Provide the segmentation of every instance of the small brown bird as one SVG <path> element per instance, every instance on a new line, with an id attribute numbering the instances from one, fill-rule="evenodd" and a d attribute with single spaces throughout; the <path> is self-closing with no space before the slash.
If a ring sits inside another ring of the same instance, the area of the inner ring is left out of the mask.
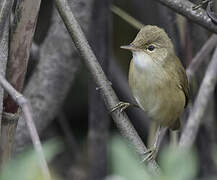
<path id="1" fill-rule="evenodd" d="M 144 110 L 153 121 L 157 122 L 158 126 L 154 143 L 152 148 L 147 151 L 147 159 L 149 160 L 155 157 L 157 153 L 161 139 L 167 128 L 174 130 L 179 129 L 181 125 L 180 121 L 180 117 L 184 110 L 188 102 L 189 96 L 189 86 L 185 70 L 177 56 L 175 54 L 172 42 L 163 29 L 156 26 L 147 25 L 141 29 L 132 43 L 127 46 L 122 46 L 120 47 L 131 51 L 133 55 L 133 59 L 131 61 L 129 71 L 129 83 L 132 93 L 140 108 Z M 131 104 L 122 102 L 120 102 L 113 110 L 120 108 L 125 109 Z"/>

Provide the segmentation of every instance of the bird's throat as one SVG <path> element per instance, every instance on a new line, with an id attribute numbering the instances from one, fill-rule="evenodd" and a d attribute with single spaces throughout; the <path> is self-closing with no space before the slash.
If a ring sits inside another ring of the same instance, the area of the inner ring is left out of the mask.
<path id="1" fill-rule="evenodd" d="M 155 64 L 151 56 L 144 52 L 140 51 L 136 52 L 137 51 L 133 52 L 133 62 L 135 66 L 135 68 L 139 69 L 137 70 L 148 71 L 153 70 L 157 68 L 156 62 Z"/>

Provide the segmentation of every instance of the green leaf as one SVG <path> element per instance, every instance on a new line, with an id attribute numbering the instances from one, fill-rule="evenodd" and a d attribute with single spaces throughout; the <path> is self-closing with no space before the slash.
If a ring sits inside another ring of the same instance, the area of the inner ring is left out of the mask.
<path id="1" fill-rule="evenodd" d="M 36 151 L 30 150 L 22 154 L 14 160 L 12 160 L 9 164 L 4 167 L 0 174 L 0 180 L 10 180 L 14 179 L 19 180 L 43 180 L 41 170 L 39 164 L 38 158 L 35 152 Z M 60 147 L 56 141 L 50 141 L 50 142 L 43 145 L 43 150 L 47 161 L 51 160 L 51 159 L 56 153 L 60 151 Z"/>
<path id="2" fill-rule="evenodd" d="M 197 161 L 196 154 L 191 151 L 187 151 L 179 148 L 171 148 L 171 147 L 163 150 L 162 154 L 160 156 L 160 166 L 162 169 L 165 177 L 161 179 L 168 179 L 175 180 L 173 179 L 180 180 L 191 180 L 195 178 L 197 171 Z"/>
<path id="3" fill-rule="evenodd" d="M 127 180 L 151 180 L 151 176 L 149 175 L 145 169 L 145 165 L 141 162 L 133 150 L 129 148 L 129 147 L 125 141 L 119 136 L 114 136 L 111 141 L 109 147 L 109 157 L 111 169 L 111 173 L 122 177 Z"/>

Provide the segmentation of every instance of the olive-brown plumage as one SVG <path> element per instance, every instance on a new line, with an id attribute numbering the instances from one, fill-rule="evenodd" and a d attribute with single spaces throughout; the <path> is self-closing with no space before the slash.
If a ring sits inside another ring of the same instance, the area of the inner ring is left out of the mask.
<path id="1" fill-rule="evenodd" d="M 122 48 L 127 49 L 132 51 L 133 57 L 130 64 L 129 73 L 129 84 L 133 95 L 140 107 L 150 116 L 151 120 L 156 121 L 161 128 L 167 127 L 173 130 L 180 128 L 180 117 L 186 106 L 188 102 L 189 96 L 189 87 L 187 79 L 186 73 L 179 59 L 175 54 L 172 42 L 163 29 L 156 26 L 152 26 L 148 25 L 141 29 L 132 43 L 128 46 L 122 46 Z"/>

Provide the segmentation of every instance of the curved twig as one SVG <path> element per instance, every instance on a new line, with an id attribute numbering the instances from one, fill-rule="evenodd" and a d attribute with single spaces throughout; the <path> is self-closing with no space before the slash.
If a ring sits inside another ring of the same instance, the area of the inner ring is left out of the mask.
<path id="1" fill-rule="evenodd" d="M 22 109 L 30 135 L 35 149 L 39 158 L 39 160 L 42 172 L 45 180 L 51 180 L 51 178 L 47 163 L 46 162 L 43 152 L 40 140 L 32 117 L 31 106 L 28 100 L 21 94 L 12 87 L 2 75 L 0 75 L 0 83 L 3 88 L 8 92 L 13 99 Z"/>
<path id="2" fill-rule="evenodd" d="M 196 23 L 215 33 L 217 33 L 217 27 L 211 20 L 204 9 L 193 10 L 192 7 L 194 7 L 194 4 L 187 0 L 155 0 L 157 1 L 179 13 Z"/>

